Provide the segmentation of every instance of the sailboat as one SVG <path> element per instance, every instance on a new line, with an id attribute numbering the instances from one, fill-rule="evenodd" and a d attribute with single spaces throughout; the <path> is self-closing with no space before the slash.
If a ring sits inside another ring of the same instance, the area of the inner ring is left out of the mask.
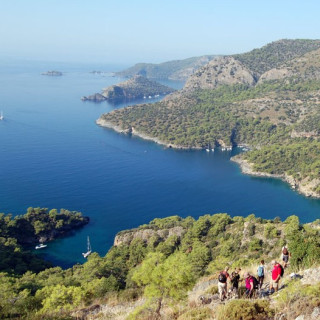
<path id="1" fill-rule="evenodd" d="M 5 119 L 4 118 L 3 113 L 1 110 L 0 119 L 1 120 Z"/>
<path id="2" fill-rule="evenodd" d="M 91 247 L 89 236 L 87 238 L 87 252 L 83 253 L 82 254 L 84 258 L 87 258 L 91 253 L 92 252 Z"/>

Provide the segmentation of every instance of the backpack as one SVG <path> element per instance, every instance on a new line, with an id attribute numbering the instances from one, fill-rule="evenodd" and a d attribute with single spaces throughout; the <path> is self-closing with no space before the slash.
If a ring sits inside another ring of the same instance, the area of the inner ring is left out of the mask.
<path id="1" fill-rule="evenodd" d="M 254 289 L 258 289 L 259 287 L 259 282 L 254 276 L 250 277 L 253 279 L 253 287 Z"/>
<path id="2" fill-rule="evenodd" d="M 284 274 L 284 269 L 282 265 L 280 264 L 279 263 L 280 270 L 281 268 L 280 275 L 282 278 Z"/>
<path id="3" fill-rule="evenodd" d="M 221 272 L 218 277 L 218 281 L 222 283 L 226 283 L 227 278 L 225 274 Z"/>
<path id="4" fill-rule="evenodd" d="M 263 266 L 259 266 L 257 272 L 259 277 L 265 276 L 264 275 L 264 267 Z"/>
<path id="5" fill-rule="evenodd" d="M 285 246 L 282 252 L 284 256 L 285 255 L 288 255 L 289 253 L 287 248 Z"/>

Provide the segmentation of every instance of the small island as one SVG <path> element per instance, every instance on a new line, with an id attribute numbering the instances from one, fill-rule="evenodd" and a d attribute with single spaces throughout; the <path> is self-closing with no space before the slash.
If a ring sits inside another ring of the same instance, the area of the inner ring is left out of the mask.
<path id="1" fill-rule="evenodd" d="M 175 90 L 171 88 L 161 84 L 154 81 L 149 80 L 141 75 L 137 75 L 132 78 L 116 85 L 113 85 L 102 90 L 102 93 L 96 93 L 92 95 L 88 96 L 84 96 L 80 99 L 83 101 L 90 101 L 99 102 L 107 100 L 110 101 L 117 102 L 126 100 L 147 99 L 155 98 L 166 95 L 175 91 Z"/>
<path id="2" fill-rule="evenodd" d="M 48 71 L 41 74 L 41 75 L 52 76 L 62 76 L 63 74 L 63 73 L 59 71 L 54 71 L 54 70 L 52 71 Z"/>

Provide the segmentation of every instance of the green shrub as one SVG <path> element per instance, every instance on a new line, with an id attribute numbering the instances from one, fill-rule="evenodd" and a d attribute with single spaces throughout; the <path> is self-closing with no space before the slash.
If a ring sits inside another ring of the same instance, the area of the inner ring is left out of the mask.
<path id="1" fill-rule="evenodd" d="M 182 314 L 177 320 L 206 320 L 213 319 L 212 310 L 207 307 L 203 308 L 194 308 Z"/>
<path id="2" fill-rule="evenodd" d="M 315 307 L 320 305 L 320 284 L 312 285 L 302 285 L 299 280 L 292 280 L 288 285 L 285 290 L 280 291 L 278 296 L 276 299 L 276 305 L 277 309 L 286 312 L 289 319 L 293 318 L 294 319 L 298 316 L 302 314 L 310 314 Z"/>
<path id="3" fill-rule="evenodd" d="M 274 225 L 270 223 L 267 223 L 265 226 L 264 231 L 264 235 L 266 239 L 273 239 L 277 237 L 278 237 L 278 231 Z"/>
<path id="4" fill-rule="evenodd" d="M 224 320 L 228 319 L 237 320 L 263 320 L 274 315 L 274 311 L 270 307 L 268 301 L 264 300 L 259 300 L 253 301 L 240 299 L 238 300 L 233 300 L 225 305 L 220 306 L 217 310 L 217 320 Z"/>

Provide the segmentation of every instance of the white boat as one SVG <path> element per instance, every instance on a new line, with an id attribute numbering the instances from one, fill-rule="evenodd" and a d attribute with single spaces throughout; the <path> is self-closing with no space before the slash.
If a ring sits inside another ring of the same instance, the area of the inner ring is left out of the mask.
<path id="1" fill-rule="evenodd" d="M 48 246 L 42 243 L 41 243 L 34 248 L 36 249 L 41 249 L 46 247 Z"/>
<path id="2" fill-rule="evenodd" d="M 84 258 L 87 258 L 91 253 L 92 252 L 91 247 L 89 236 L 87 238 L 87 252 L 83 253 L 82 254 Z"/>
<path id="3" fill-rule="evenodd" d="M 4 118 L 3 113 L 1 110 L 0 119 L 1 120 L 5 119 Z"/>

